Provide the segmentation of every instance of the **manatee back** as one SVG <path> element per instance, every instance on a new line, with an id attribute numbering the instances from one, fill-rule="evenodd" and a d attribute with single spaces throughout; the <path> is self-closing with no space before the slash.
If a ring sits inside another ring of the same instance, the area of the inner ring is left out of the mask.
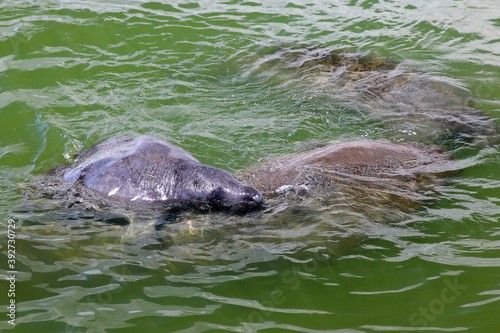
<path id="1" fill-rule="evenodd" d="M 63 180 L 67 182 L 78 181 L 86 187 L 110 197 L 117 197 L 140 202 L 160 202 L 167 205 L 189 205 L 213 207 L 222 207 L 240 210 L 252 209 L 259 206 L 262 202 L 262 196 L 257 190 L 239 182 L 232 174 L 224 170 L 204 165 L 186 151 L 170 143 L 152 136 L 143 135 L 135 138 L 129 137 L 113 138 L 98 144 L 82 155 L 78 160 L 76 165 L 63 173 Z"/>
<path id="2" fill-rule="evenodd" d="M 144 135 L 136 137 L 124 137 L 112 138 L 98 144 L 79 157 L 77 165 L 64 173 L 63 177 L 64 181 L 69 182 L 79 180 L 83 182 L 87 187 L 110 196 L 127 198 L 132 200 L 163 201 L 176 198 L 176 179 L 180 171 L 194 165 L 202 165 L 199 161 L 186 151 L 170 143 L 149 135 Z"/>
<path id="3" fill-rule="evenodd" d="M 379 98 L 388 105 L 395 108 L 429 110 L 434 110 L 439 113 L 442 109 L 451 111 L 457 109 L 459 113 L 471 106 L 472 100 L 472 95 L 470 91 L 448 79 L 420 73 L 405 73 L 396 71 L 390 75 L 386 74 L 384 79 L 379 82 L 375 80 L 374 84 L 370 89 L 374 92 L 379 92 Z"/>
<path id="4" fill-rule="evenodd" d="M 386 176 L 387 173 L 395 173 L 401 170 L 416 168 L 423 165 L 428 165 L 445 158 L 438 151 L 437 147 L 414 144 L 406 144 L 369 140 L 361 140 L 359 141 L 345 142 L 330 144 L 320 148 L 299 154 L 289 160 L 285 165 L 298 168 L 303 167 L 313 167 L 325 169 L 329 169 L 344 173 L 375 176 L 376 177 Z"/>
<path id="5" fill-rule="evenodd" d="M 306 152 L 285 156 L 248 170 L 239 175 L 242 181 L 256 188 L 269 197 L 270 201 L 293 203 L 304 203 L 309 206 L 316 205 L 340 212 L 353 213 L 369 220 L 383 222 L 395 222 L 406 218 L 408 214 L 414 211 L 433 198 L 434 189 L 445 181 L 446 177 L 454 173 L 454 167 L 449 155 L 437 147 L 414 144 L 395 143 L 367 140 L 331 144 Z"/>
<path id="6" fill-rule="evenodd" d="M 371 181 L 383 184 L 396 181 L 399 187 L 401 178 L 408 179 L 424 175 L 431 177 L 435 175 L 445 177 L 453 173 L 450 156 L 435 146 L 430 146 L 415 144 L 408 144 L 369 140 L 363 140 L 354 142 L 332 143 L 316 149 L 297 154 L 289 155 L 248 170 L 238 176 L 248 184 L 267 194 L 276 194 L 278 190 L 284 186 L 293 185 L 305 185 L 310 188 L 320 189 L 347 179 L 360 182 L 361 176 L 363 181 Z"/>

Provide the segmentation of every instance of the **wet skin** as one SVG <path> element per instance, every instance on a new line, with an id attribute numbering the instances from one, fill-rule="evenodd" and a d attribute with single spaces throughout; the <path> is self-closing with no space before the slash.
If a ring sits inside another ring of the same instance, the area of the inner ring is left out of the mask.
<path id="1" fill-rule="evenodd" d="M 261 205 L 263 201 L 261 194 L 255 189 L 240 182 L 230 173 L 224 170 L 204 165 L 186 151 L 168 142 L 149 135 L 143 135 L 136 137 L 115 137 L 98 144 L 79 157 L 76 164 L 63 172 L 63 180 L 67 182 L 79 181 L 89 188 L 107 196 L 125 199 L 136 202 L 158 202 L 168 205 L 189 204 L 212 207 L 219 207 L 240 210 L 247 210 L 255 208 Z"/>

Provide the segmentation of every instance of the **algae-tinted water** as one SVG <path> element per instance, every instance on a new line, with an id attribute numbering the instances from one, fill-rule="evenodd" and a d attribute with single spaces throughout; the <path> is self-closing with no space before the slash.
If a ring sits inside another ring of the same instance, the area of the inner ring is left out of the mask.
<path id="1" fill-rule="evenodd" d="M 347 100 L 332 98 L 316 85 L 306 85 L 298 78 L 263 60 L 287 47 L 347 48 L 386 57 L 458 82 L 473 93 L 475 106 L 494 119 L 500 118 L 499 98 L 500 68 L 498 33 L 500 14 L 494 1 L 211 1 L 3 1 L 0 5 L 0 207 L 1 236 L 0 329 L 16 332 L 217 332 L 367 332 L 442 331 L 495 332 L 498 325 L 500 260 L 500 173 L 498 148 L 448 138 L 444 143 L 464 171 L 450 183 L 440 187 L 434 202 L 394 225 L 367 221 L 348 211 L 316 207 L 278 205 L 257 213 L 243 214 L 185 212 L 164 217 L 171 224 L 155 231 L 157 212 L 132 211 L 119 207 L 101 207 L 96 211 L 82 205 L 72 210 L 59 196 L 28 198 L 31 181 L 57 164 L 72 162 L 73 155 L 107 138 L 119 135 L 153 134 L 183 147 L 204 163 L 235 172 L 270 157 L 304 150 L 309 143 L 328 140 L 394 139 L 394 133 L 380 119 Z M 8 219 L 16 221 L 16 296 L 9 296 L 7 230 Z M 16 300 L 16 327 L 9 324 L 7 303 Z M 412 127 L 400 131 L 399 141 L 412 141 Z"/>

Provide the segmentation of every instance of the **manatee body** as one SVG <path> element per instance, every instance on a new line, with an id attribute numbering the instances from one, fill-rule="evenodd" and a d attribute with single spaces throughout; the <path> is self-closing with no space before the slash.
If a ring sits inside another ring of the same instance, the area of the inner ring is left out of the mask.
<path id="1" fill-rule="evenodd" d="M 399 63 L 383 57 L 376 57 L 360 52 L 349 52 L 341 49 L 323 48 L 312 48 L 288 49 L 284 48 L 266 57 L 260 62 L 267 66 L 274 64 L 275 71 L 284 70 L 295 74 L 297 78 L 289 81 L 299 85 L 297 88 L 304 90 L 315 89 L 315 93 L 319 90 L 339 101 L 348 101 L 378 117 L 391 134 L 393 139 L 426 143 L 442 143 L 443 141 L 459 139 L 468 142 L 483 144 L 493 144 L 500 141 L 500 136 L 496 122 L 481 111 L 473 107 L 472 93 L 452 80 L 420 71 L 403 63 Z"/>
<path id="2" fill-rule="evenodd" d="M 96 145 L 79 157 L 76 164 L 63 172 L 62 177 L 65 182 L 80 182 L 86 187 L 103 194 L 108 197 L 119 198 L 141 203 L 150 202 L 161 203 L 167 205 L 180 205 L 184 204 L 214 207 L 223 207 L 240 210 L 251 209 L 260 205 L 263 200 L 261 194 L 255 189 L 241 183 L 229 172 L 202 164 L 188 152 L 168 142 L 150 135 L 143 135 L 136 137 L 117 137 L 109 139 Z"/>
<path id="3" fill-rule="evenodd" d="M 440 111 L 448 109 L 458 109 L 462 111 L 470 107 L 473 99 L 470 91 L 447 78 L 430 75 L 383 57 L 375 57 L 368 54 L 359 52 L 355 53 L 335 50 L 319 49 L 305 52 L 301 56 L 308 61 L 300 61 L 299 71 L 303 73 L 311 73 L 311 68 L 314 68 L 313 75 L 317 79 L 324 78 L 335 87 L 343 90 L 348 93 L 353 92 L 366 101 L 395 109 L 406 110 L 433 110 Z"/>
<path id="4" fill-rule="evenodd" d="M 271 200 L 279 200 L 283 198 L 311 203 L 316 202 L 322 207 L 332 206 L 332 210 L 338 211 L 343 210 L 356 211 L 377 221 L 392 221 L 401 220 L 404 214 L 413 211 L 432 198 L 432 188 L 454 173 L 453 165 L 448 154 L 435 146 L 415 144 L 393 143 L 383 141 L 364 140 L 339 143 L 330 143 L 322 147 L 308 151 L 279 158 L 242 172 L 237 176 L 245 183 L 258 189 Z"/>
<path id="5" fill-rule="evenodd" d="M 348 94 L 355 95 L 361 103 L 365 104 L 372 113 L 378 115 L 386 127 L 394 129 L 397 137 L 402 135 L 406 139 L 422 142 L 436 142 L 436 140 L 460 138 L 470 142 L 493 144 L 498 141 L 499 134 L 497 125 L 493 118 L 486 116 L 482 111 L 472 107 L 473 97 L 469 90 L 446 78 L 415 71 L 402 65 L 393 69 L 378 69 L 360 72 L 355 72 L 344 69 L 338 69 L 329 76 L 333 85 L 338 87 Z"/>

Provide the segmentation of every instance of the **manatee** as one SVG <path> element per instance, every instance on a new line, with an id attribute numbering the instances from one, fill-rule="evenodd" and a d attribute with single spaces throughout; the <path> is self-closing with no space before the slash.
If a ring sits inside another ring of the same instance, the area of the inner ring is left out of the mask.
<path id="1" fill-rule="evenodd" d="M 305 152 L 280 157 L 240 172 L 237 176 L 241 181 L 259 190 L 269 201 L 278 200 L 296 201 L 308 204 L 318 203 L 321 207 L 331 206 L 336 210 L 356 211 L 376 221 L 397 221 L 402 219 L 406 213 L 413 212 L 431 199 L 435 187 L 445 182 L 447 178 L 456 173 L 450 155 L 437 146 L 424 145 L 413 143 L 396 143 L 372 140 L 363 140 L 359 141 L 330 143 L 321 147 Z"/>
<path id="2" fill-rule="evenodd" d="M 384 57 L 376 57 L 364 52 L 351 52 L 338 50 L 320 49 L 313 49 L 294 54 L 297 59 L 291 61 L 298 66 L 297 71 L 303 75 L 307 74 L 311 76 L 326 88 L 334 88 L 341 89 L 346 93 L 354 93 L 362 100 L 374 106 L 377 104 L 381 106 L 404 110 L 412 109 L 437 110 L 456 109 L 462 111 L 471 106 L 473 100 L 471 92 L 450 79 L 429 74 L 406 65 Z"/>
<path id="3" fill-rule="evenodd" d="M 463 141 L 481 144 L 494 144 L 500 141 L 499 131 L 495 120 L 473 106 L 474 99 L 470 91 L 453 80 L 421 71 L 405 63 L 401 63 L 384 57 L 373 56 L 364 52 L 350 52 L 344 49 L 320 48 L 303 48 L 283 48 L 263 57 L 258 64 L 264 71 L 277 73 L 288 72 L 291 76 L 284 78 L 291 84 L 297 84 L 295 88 L 315 93 L 322 92 L 327 96 L 340 102 L 348 102 L 379 118 L 389 131 L 392 139 L 428 143 L 446 143 L 456 139 Z"/>
<path id="4" fill-rule="evenodd" d="M 76 164 L 68 167 L 60 168 L 51 172 L 61 175 L 64 182 L 76 182 L 109 198 L 115 198 L 137 203 L 159 203 L 166 206 L 189 205 L 205 208 L 215 208 L 219 207 L 240 210 L 247 210 L 255 208 L 261 205 L 263 201 L 262 195 L 255 189 L 240 182 L 228 171 L 204 165 L 189 153 L 173 144 L 150 135 L 142 135 L 135 137 L 115 137 L 99 143 L 77 158 Z"/>

